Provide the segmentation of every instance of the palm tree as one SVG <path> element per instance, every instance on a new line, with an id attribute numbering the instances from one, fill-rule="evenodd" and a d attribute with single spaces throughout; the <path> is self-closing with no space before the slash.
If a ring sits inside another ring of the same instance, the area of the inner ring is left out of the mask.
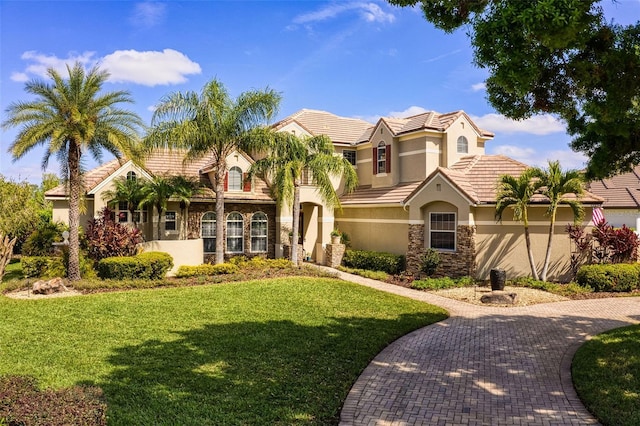
<path id="1" fill-rule="evenodd" d="M 172 176 L 171 182 L 174 191 L 173 196 L 175 198 L 179 201 L 180 205 L 182 221 L 181 220 L 180 239 L 186 239 L 187 227 L 187 217 L 190 204 L 193 197 L 200 192 L 201 188 L 200 182 L 194 178 L 181 175 Z"/>
<path id="2" fill-rule="evenodd" d="M 135 143 L 138 138 L 138 131 L 143 125 L 141 120 L 135 113 L 119 108 L 118 104 L 133 102 L 127 91 L 100 93 L 103 84 L 110 75 L 105 71 L 100 71 L 96 66 L 86 73 L 81 64 L 77 63 L 72 67 L 66 66 L 70 78 L 66 79 L 53 69 L 46 71 L 52 82 L 33 80 L 25 84 L 25 92 L 35 96 L 36 100 L 11 103 L 6 110 L 8 117 L 1 125 L 5 128 L 20 126 L 20 131 L 9 149 L 15 161 L 20 159 L 37 146 L 46 145 L 42 165 L 45 170 L 51 155 L 55 154 L 61 165 L 64 178 L 68 184 L 69 198 L 69 225 L 70 229 L 68 278 L 73 281 L 80 279 L 79 256 L 79 227 L 80 201 L 82 192 L 81 159 L 84 152 L 89 151 L 95 159 L 100 160 L 102 150 L 106 150 L 118 158 L 122 156 L 135 157 Z"/>
<path id="3" fill-rule="evenodd" d="M 171 177 L 158 175 L 160 176 L 155 176 L 150 180 L 145 182 L 142 190 L 143 194 L 143 197 L 139 204 L 139 207 L 154 206 L 158 214 L 157 229 L 157 234 L 158 240 L 162 240 L 161 225 L 162 215 L 164 211 L 166 211 L 168 202 L 175 192 Z"/>
<path id="4" fill-rule="evenodd" d="M 558 161 L 549 161 L 548 165 L 548 169 L 544 170 L 536 168 L 533 173 L 534 177 L 539 178 L 539 188 L 538 192 L 548 198 L 549 202 L 549 206 L 546 213 L 550 218 L 550 223 L 548 240 L 543 269 L 539 279 L 546 281 L 551 252 L 557 209 L 560 204 L 566 204 L 571 208 L 574 219 L 574 223 L 581 221 L 583 217 L 584 211 L 579 199 L 584 192 L 584 178 L 582 173 L 576 170 L 569 170 L 563 171 Z M 569 198 L 565 197 L 570 194 Z"/>
<path id="5" fill-rule="evenodd" d="M 122 176 L 114 180 L 114 189 L 103 192 L 103 199 L 111 204 L 122 202 L 127 202 L 127 209 L 130 214 L 135 227 L 138 228 L 135 212 L 139 207 L 139 205 L 144 196 L 143 188 L 144 184 L 142 181 L 136 178 L 126 177 Z"/>
<path id="6" fill-rule="evenodd" d="M 214 190 L 216 195 L 215 210 L 217 219 L 224 217 L 224 177 L 227 171 L 226 157 L 236 150 L 245 150 L 253 129 L 268 122 L 277 112 L 281 96 L 270 89 L 246 91 L 233 100 L 222 83 L 214 79 L 204 85 L 200 94 L 193 92 L 173 93 L 163 98 L 154 113 L 152 120 L 152 128 L 145 139 L 147 148 L 162 147 L 187 149 L 185 161 L 194 161 L 209 155 L 212 164 L 216 164 Z M 224 238 L 216 238 L 216 263 L 222 263 L 224 259 Z M 216 232 L 218 236 L 223 235 L 224 220 L 216 220 Z"/>
<path id="7" fill-rule="evenodd" d="M 324 203 L 330 207 L 340 207 L 339 197 L 331 181 L 331 177 L 340 177 L 344 179 L 344 191 L 348 193 L 354 190 L 357 185 L 357 174 L 348 160 L 340 156 L 335 155 L 334 147 L 330 139 L 324 135 L 305 138 L 300 138 L 293 134 L 286 132 L 271 133 L 263 140 L 262 149 L 266 152 L 267 156 L 255 162 L 249 170 L 249 177 L 258 174 L 271 178 L 271 190 L 280 207 L 284 203 L 289 203 L 293 213 L 292 261 L 296 266 L 298 262 L 298 255 L 297 251 L 299 227 L 300 205 L 300 190 L 302 183 L 303 172 L 307 172 Z"/>
<path id="8" fill-rule="evenodd" d="M 495 216 L 498 221 L 501 221 L 504 210 L 508 207 L 513 208 L 513 216 L 514 220 L 522 222 L 524 226 L 524 230 L 527 252 L 533 278 L 538 280 L 539 278 L 532 251 L 529 229 L 528 214 L 528 207 L 537 187 L 533 179 L 533 169 L 526 169 L 520 176 L 516 177 L 509 175 L 501 175 L 498 180 L 498 191 L 496 197 L 496 211 Z"/>

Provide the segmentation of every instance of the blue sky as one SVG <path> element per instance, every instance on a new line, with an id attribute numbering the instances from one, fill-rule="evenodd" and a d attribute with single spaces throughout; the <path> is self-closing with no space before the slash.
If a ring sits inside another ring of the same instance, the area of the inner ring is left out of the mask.
<path id="1" fill-rule="evenodd" d="M 247 89 L 271 87 L 283 95 L 278 120 L 303 108 L 325 110 L 339 115 L 375 121 L 379 116 L 406 116 L 428 110 L 443 112 L 465 110 L 482 127 L 495 133 L 496 137 L 486 145 L 487 154 L 503 153 L 531 165 L 545 165 L 547 160 L 560 160 L 564 167 L 582 168 L 585 158 L 567 148 L 570 140 L 563 124 L 549 116 L 539 116 L 523 122 L 515 122 L 498 115 L 486 100 L 484 85 L 487 72 L 472 65 L 472 52 L 464 28 L 450 35 L 434 28 L 416 9 L 395 7 L 380 1 L 200 1 L 178 2 L 88 1 L 0 1 L 0 106 L 3 121 L 8 103 L 28 99 L 23 84 L 31 78 L 43 78 L 48 67 L 64 70 L 64 64 L 79 60 L 88 67 L 98 64 L 112 74 L 104 90 L 128 90 L 136 102 L 128 107 L 136 112 L 149 124 L 153 108 L 162 96 L 175 91 L 200 90 L 204 83 L 214 77 L 222 81 L 234 97 Z M 18 131 L 11 129 L 0 133 L 0 174 L 13 179 L 39 183 L 42 175 L 41 163 L 43 150 L 35 150 L 15 163 L 7 151 Z M 609 19 L 623 25 L 640 20 L 640 0 L 604 0 L 602 4 Z M 52 157 L 48 171 L 58 173 L 59 167 Z M 84 167 L 92 168 L 97 163 L 87 159 Z"/>

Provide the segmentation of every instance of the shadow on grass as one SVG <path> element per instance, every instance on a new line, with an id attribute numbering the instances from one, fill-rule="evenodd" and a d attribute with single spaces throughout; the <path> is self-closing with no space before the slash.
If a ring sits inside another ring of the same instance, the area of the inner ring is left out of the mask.
<path id="1" fill-rule="evenodd" d="M 640 425 L 640 324 L 609 331 L 595 337 L 587 342 L 578 350 L 574 359 L 572 369 L 574 382 L 579 395 L 591 412 L 605 425 Z"/>
<path id="2" fill-rule="evenodd" d="M 444 319 L 444 315 L 406 314 L 393 319 L 357 318 L 333 318 L 328 325 L 314 326 L 297 324 L 289 321 L 245 322 L 206 326 L 199 329 L 176 332 L 176 339 L 171 341 L 147 341 L 139 345 L 118 348 L 107 361 L 115 367 L 115 372 L 102 383 L 97 383 L 104 391 L 108 401 L 109 424 L 254 425 L 279 424 L 337 424 L 341 406 L 350 388 L 360 373 L 377 353 L 394 340 L 414 329 Z"/>

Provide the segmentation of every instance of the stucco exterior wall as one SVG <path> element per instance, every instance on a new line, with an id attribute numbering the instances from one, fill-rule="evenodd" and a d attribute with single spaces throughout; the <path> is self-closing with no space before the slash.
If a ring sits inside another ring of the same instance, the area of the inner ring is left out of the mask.
<path id="1" fill-rule="evenodd" d="M 505 269 L 508 279 L 523 276 L 531 276 L 531 269 L 528 261 L 523 224 L 512 220 L 512 213 L 509 209 L 504 213 L 502 223 L 496 223 L 494 216 L 495 210 L 493 206 L 475 208 L 476 228 L 476 253 L 477 276 L 482 279 L 488 279 L 489 271 L 493 268 Z M 558 210 L 552 245 L 551 258 L 547 280 L 567 281 L 571 278 L 570 267 L 570 259 L 571 247 L 569 238 L 565 231 L 566 224 L 573 223 L 573 217 L 568 207 L 561 206 Z M 534 259 L 539 273 L 542 269 L 547 245 L 549 227 L 549 217 L 545 216 L 546 206 L 529 208 L 529 228 Z M 590 217 L 589 211 L 586 217 Z"/>
<path id="2" fill-rule="evenodd" d="M 484 145 L 484 141 L 480 139 L 477 133 L 471 124 L 464 116 L 460 116 L 447 130 L 444 136 L 443 153 L 443 161 L 442 166 L 449 167 L 465 156 L 474 155 L 483 155 L 485 152 Z M 468 142 L 468 153 L 457 153 L 457 139 L 461 136 L 465 136 Z"/>
<path id="3" fill-rule="evenodd" d="M 369 208 L 364 207 L 358 208 L 343 208 L 342 212 L 336 211 L 335 224 L 342 232 L 347 233 L 351 240 L 351 248 L 361 250 L 368 250 L 386 252 L 397 254 L 406 254 L 408 239 L 409 220 L 407 212 L 400 207 L 381 207 L 373 206 Z"/>
<path id="4" fill-rule="evenodd" d="M 617 209 L 606 208 L 604 211 L 605 219 L 611 226 L 619 228 L 625 225 L 630 228 L 634 228 L 636 231 L 640 230 L 640 210 L 634 209 Z"/>
<path id="5" fill-rule="evenodd" d="M 168 241 L 154 241 L 146 242 L 141 244 L 144 252 L 164 252 L 172 255 L 174 267 L 169 271 L 166 276 L 174 276 L 180 266 L 196 266 L 203 263 L 203 243 L 201 239 L 194 239 L 192 240 Z"/>
<path id="6" fill-rule="evenodd" d="M 452 205 L 457 211 L 457 219 L 459 224 L 469 224 L 471 220 L 470 213 L 470 201 L 460 193 L 451 187 L 447 180 L 436 174 L 423 189 L 410 200 L 410 220 L 413 222 L 425 220 L 425 213 L 423 208 L 435 202 L 443 202 Z"/>
<path id="7" fill-rule="evenodd" d="M 359 146 L 357 150 L 357 172 L 359 183 L 359 185 L 371 185 L 372 181 L 372 149 L 371 145 L 367 143 L 362 146 Z"/>

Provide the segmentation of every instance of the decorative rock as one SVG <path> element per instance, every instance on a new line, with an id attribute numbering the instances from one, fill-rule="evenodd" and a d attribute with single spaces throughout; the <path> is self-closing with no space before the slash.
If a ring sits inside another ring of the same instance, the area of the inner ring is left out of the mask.
<path id="1" fill-rule="evenodd" d="M 483 295 L 480 299 L 482 303 L 489 304 L 515 304 L 517 300 L 517 293 L 510 293 L 503 291 L 491 291 L 493 292 Z"/>
<path id="2" fill-rule="evenodd" d="M 54 278 L 48 281 L 41 280 L 34 283 L 32 289 L 32 294 L 43 294 L 47 295 L 59 292 L 68 291 L 67 287 L 65 286 L 62 278 Z"/>

